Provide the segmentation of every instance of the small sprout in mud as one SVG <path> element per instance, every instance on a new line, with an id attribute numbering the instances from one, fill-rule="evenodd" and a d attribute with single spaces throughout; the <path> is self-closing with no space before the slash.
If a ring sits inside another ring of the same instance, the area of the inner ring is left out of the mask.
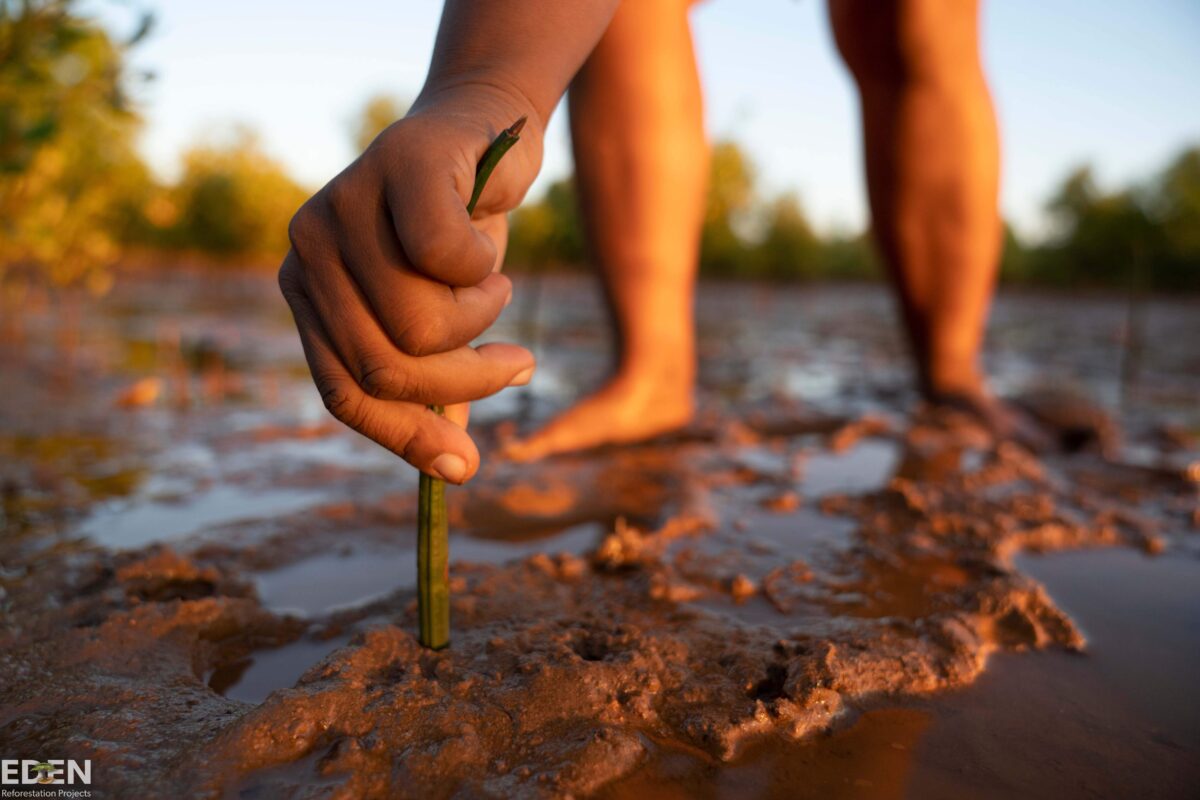
<path id="1" fill-rule="evenodd" d="M 444 481 L 422 473 L 419 479 L 417 565 L 419 640 L 423 646 L 433 649 L 440 649 L 448 646 L 450 636 L 448 567 L 449 558 L 448 523 Z M 473 213 L 487 181 L 499 161 L 518 140 L 527 118 L 523 117 L 498 135 L 486 150 L 477 166 L 476 176 L 471 196 L 466 207 L 469 216 Z M 444 414 L 444 408 L 440 406 L 429 406 L 437 414 Z"/>

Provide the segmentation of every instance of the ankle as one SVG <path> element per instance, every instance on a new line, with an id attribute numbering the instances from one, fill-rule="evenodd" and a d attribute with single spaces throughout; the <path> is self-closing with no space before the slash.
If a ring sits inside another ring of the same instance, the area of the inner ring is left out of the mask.
<path id="1" fill-rule="evenodd" d="M 695 365 L 689 360 L 654 361 L 639 360 L 635 361 L 625 361 L 618 365 L 611 382 L 635 393 L 653 397 L 691 397 L 695 382 Z"/>
<path id="2" fill-rule="evenodd" d="M 931 402 L 940 402 L 948 399 L 983 397 L 986 393 L 986 384 L 982 375 L 974 363 L 960 364 L 954 365 L 937 365 L 920 372 L 920 389 L 923 396 Z"/>

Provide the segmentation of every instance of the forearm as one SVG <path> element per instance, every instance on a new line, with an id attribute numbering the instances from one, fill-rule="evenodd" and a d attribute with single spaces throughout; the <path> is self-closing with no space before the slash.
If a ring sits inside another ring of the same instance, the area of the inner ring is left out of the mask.
<path id="1" fill-rule="evenodd" d="M 539 128 L 544 128 L 551 113 L 574 76 L 602 36 L 618 4 L 618 0 L 446 0 L 429 73 L 415 108 L 431 102 L 444 92 L 467 87 L 488 88 L 509 97 L 514 104 L 526 108 Z"/>

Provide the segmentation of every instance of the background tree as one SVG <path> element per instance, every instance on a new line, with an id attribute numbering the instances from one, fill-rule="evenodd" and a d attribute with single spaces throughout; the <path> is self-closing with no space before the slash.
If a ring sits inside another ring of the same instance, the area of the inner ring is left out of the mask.
<path id="1" fill-rule="evenodd" d="M 361 153 L 384 129 L 407 113 L 408 104 L 393 95 L 385 93 L 378 93 L 369 98 L 352 123 L 352 140 L 357 152 Z"/>
<path id="2" fill-rule="evenodd" d="M 1163 251 L 1154 262 L 1153 285 L 1166 288 L 1200 290 L 1200 148 L 1191 148 L 1180 154 L 1165 170 L 1158 181 L 1150 205 L 1150 217 L 1161 230 Z"/>
<path id="3" fill-rule="evenodd" d="M 226 261 L 237 260 L 276 265 L 288 249 L 287 232 L 289 220 L 310 193 L 290 177 L 282 165 L 265 154 L 256 136 L 246 129 L 236 129 L 228 140 L 198 144 L 184 153 L 182 177 L 168 194 L 175 216 L 162 232 L 162 244 L 172 248 L 200 252 Z"/>
<path id="4" fill-rule="evenodd" d="M 97 291 L 107 288 L 110 278 L 108 268 L 118 253 L 114 229 L 120 209 L 146 192 L 151 179 L 132 146 L 140 123 L 128 100 L 127 51 L 150 30 L 151 16 L 145 15 L 131 38 L 120 43 L 80 12 L 75 0 L 0 0 L 0 275 L 7 285 L 48 278 L 54 285 L 83 284 Z"/>
<path id="5" fill-rule="evenodd" d="M 1052 231 L 1045 240 L 1032 246 L 1023 244 L 1010 228 L 1006 228 L 1002 278 L 1008 282 L 1067 287 L 1094 287 L 1169 290 L 1200 290 L 1200 148 L 1190 148 L 1177 155 L 1162 172 L 1146 181 L 1111 191 L 1102 190 L 1088 165 L 1071 170 L 1045 205 Z"/>
<path id="6" fill-rule="evenodd" d="M 701 236 L 700 268 L 705 275 L 734 276 L 748 269 L 746 241 L 741 232 L 750 222 L 750 215 L 756 199 L 755 184 L 756 172 L 748 157 L 736 143 L 727 140 L 715 143 L 712 149 L 708 191 L 704 221 Z"/>
<path id="7" fill-rule="evenodd" d="M 764 229 L 761 240 L 752 252 L 752 268 L 755 276 L 778 280 L 787 279 L 811 279 L 819 275 L 822 267 L 822 246 L 803 212 L 799 199 L 794 193 L 787 193 L 773 200 L 763 212 Z"/>
<path id="8" fill-rule="evenodd" d="M 573 178 L 567 178 L 552 183 L 540 201 L 523 205 L 510 216 L 509 242 L 506 259 L 517 265 L 539 268 L 550 266 L 581 265 L 586 259 L 586 251 Z"/>

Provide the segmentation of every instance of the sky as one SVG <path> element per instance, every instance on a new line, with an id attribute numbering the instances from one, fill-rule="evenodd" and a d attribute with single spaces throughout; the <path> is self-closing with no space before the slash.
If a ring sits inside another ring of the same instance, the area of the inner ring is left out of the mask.
<path id="1" fill-rule="evenodd" d="M 93 0 L 95 8 L 116 31 L 133 27 L 130 5 L 154 9 L 159 23 L 152 37 L 135 52 L 135 65 L 155 71 L 156 79 L 138 92 L 146 124 L 141 147 L 152 165 L 167 179 L 177 172 L 179 154 L 190 144 L 236 125 L 248 125 L 299 180 L 315 190 L 354 158 L 350 132 L 355 113 L 372 93 L 385 92 L 410 99 L 419 91 L 430 56 L 441 4 L 424 0 L 204 0 Z M 1104 186 L 1117 186 L 1150 175 L 1186 144 L 1200 144 L 1200 3 L 1195 0 L 989 0 L 985 0 L 982 30 L 985 62 L 997 105 L 1003 145 L 1002 208 L 1020 231 L 1037 236 L 1044 200 L 1072 167 L 1090 161 Z M 739 141 L 757 164 L 764 193 L 796 191 L 820 229 L 858 229 L 867 221 L 856 95 L 833 46 L 824 3 L 817 0 L 707 0 L 693 9 L 692 21 L 705 93 L 709 135 Z M 572 171 L 564 108 L 558 109 L 548 131 L 544 167 L 529 196 L 535 199 L 549 182 Z"/>

